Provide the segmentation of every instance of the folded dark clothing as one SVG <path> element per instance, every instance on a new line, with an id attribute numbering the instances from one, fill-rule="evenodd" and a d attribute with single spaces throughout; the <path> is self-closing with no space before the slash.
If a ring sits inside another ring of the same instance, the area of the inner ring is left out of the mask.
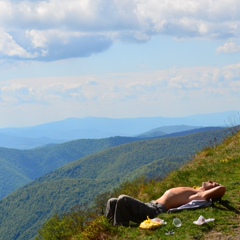
<path id="1" fill-rule="evenodd" d="M 172 213 L 181 211 L 186 210 L 190 210 L 202 208 L 208 207 L 212 205 L 212 201 L 210 200 L 211 201 L 201 200 L 192 200 L 192 201 L 177 208 L 173 208 L 168 210 L 168 213 Z"/>

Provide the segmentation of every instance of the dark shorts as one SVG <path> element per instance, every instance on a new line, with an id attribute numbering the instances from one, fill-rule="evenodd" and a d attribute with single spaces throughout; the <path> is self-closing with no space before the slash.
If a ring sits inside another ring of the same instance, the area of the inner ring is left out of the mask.
<path id="1" fill-rule="evenodd" d="M 167 212 L 167 208 L 163 205 L 159 203 L 156 203 L 156 201 L 150 201 L 152 202 L 148 203 L 148 205 L 156 209 L 157 214 L 161 214 Z"/>

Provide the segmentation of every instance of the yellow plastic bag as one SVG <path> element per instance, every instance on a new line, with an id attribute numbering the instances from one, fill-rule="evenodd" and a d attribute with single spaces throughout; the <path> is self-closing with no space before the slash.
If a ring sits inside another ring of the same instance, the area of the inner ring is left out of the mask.
<path id="1" fill-rule="evenodd" d="M 142 229 L 148 230 L 152 230 L 156 229 L 165 224 L 167 224 L 162 220 L 157 218 L 153 219 L 151 219 L 148 217 L 147 216 L 147 220 L 143 221 L 140 225 L 139 227 Z"/>

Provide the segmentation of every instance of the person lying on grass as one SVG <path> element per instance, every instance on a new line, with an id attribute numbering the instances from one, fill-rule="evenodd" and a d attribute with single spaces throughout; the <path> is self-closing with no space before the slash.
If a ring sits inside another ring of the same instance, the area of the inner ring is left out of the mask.
<path id="1" fill-rule="evenodd" d="M 144 203 L 138 200 L 126 195 L 121 195 L 117 198 L 112 198 L 108 200 L 106 210 L 106 217 L 111 221 L 113 221 L 113 225 L 116 226 L 122 225 L 123 226 L 129 226 L 129 222 L 141 223 L 143 221 L 147 219 L 147 217 L 154 218 L 158 215 L 166 212 L 170 209 L 179 207 L 192 201 L 193 200 L 214 200 L 221 199 L 225 193 L 226 189 L 225 187 L 216 182 L 209 181 L 207 182 L 203 182 L 201 187 L 197 189 L 190 187 L 180 187 L 172 188 L 168 190 L 158 199 L 149 203 Z"/>

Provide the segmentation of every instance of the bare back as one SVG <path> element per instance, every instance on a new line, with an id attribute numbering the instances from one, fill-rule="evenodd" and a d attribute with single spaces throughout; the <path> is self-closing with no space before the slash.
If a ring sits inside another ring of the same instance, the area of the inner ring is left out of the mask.
<path id="1" fill-rule="evenodd" d="M 176 187 L 178 188 L 173 188 L 166 191 L 163 195 L 163 196 L 156 200 L 156 202 L 164 205 L 167 209 L 174 208 L 178 207 L 182 205 L 191 202 L 189 201 L 200 199 L 196 196 L 199 191 L 193 188 L 189 187 Z"/>

